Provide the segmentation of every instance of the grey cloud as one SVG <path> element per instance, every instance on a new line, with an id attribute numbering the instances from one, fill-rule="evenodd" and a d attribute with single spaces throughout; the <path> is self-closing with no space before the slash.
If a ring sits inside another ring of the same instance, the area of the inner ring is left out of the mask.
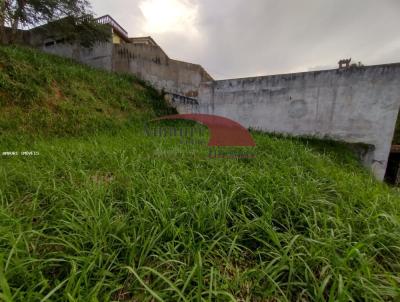
<path id="1" fill-rule="evenodd" d="M 202 38 L 197 40 L 184 34 L 166 33 L 156 35 L 148 33 L 154 37 L 171 57 L 202 64 L 213 75 L 217 78 L 240 77 L 265 74 L 282 73 L 314 69 L 318 66 L 334 67 L 340 58 L 350 57 L 367 65 L 390 62 L 400 61 L 400 0 L 217 0 L 190 0 L 199 6 L 197 25 Z M 117 19 L 134 35 L 140 33 L 141 12 L 138 8 L 138 0 L 131 1 L 119 0 L 110 3 L 99 0 L 93 0 L 94 6 L 110 12 Z"/>

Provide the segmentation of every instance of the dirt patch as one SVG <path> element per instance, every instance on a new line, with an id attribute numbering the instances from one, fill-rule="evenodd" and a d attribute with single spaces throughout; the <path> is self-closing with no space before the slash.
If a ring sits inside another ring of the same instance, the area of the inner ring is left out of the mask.
<path id="1" fill-rule="evenodd" d="M 106 173 L 96 172 L 97 173 L 89 178 L 95 183 L 98 184 L 103 184 L 108 185 L 112 183 L 115 179 L 115 178 L 114 174 L 110 172 Z"/>
<path id="2" fill-rule="evenodd" d="M 145 91 L 146 89 L 146 88 L 138 83 L 133 83 L 133 86 L 136 90 L 141 91 Z"/>

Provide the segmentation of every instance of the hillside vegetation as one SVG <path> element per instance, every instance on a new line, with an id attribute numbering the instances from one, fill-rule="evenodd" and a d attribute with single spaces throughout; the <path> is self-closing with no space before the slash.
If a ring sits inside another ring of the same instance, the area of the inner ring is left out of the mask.
<path id="1" fill-rule="evenodd" d="M 207 159 L 207 148 L 200 145 L 181 145 L 178 138 L 148 137 L 143 132 L 145 121 L 170 110 L 155 91 L 131 77 L 110 74 L 85 67 L 63 59 L 20 48 L 0 47 L 0 61 L 0 300 L 7 301 L 397 301 L 400 297 L 400 199 L 397 191 L 373 179 L 346 147 L 340 144 L 278 137 L 254 132 L 256 159 Z M 30 151 L 38 152 L 38 156 L 1 156 L 3 151 Z M 175 127 L 201 127 L 184 123 Z"/>
<path id="2" fill-rule="evenodd" d="M 28 48 L 0 47 L 0 120 L 0 127 L 2 134 L 17 133 L 32 135 L 44 135 L 73 136 L 117 129 L 139 119 L 143 119 L 157 112 L 168 110 L 157 92 L 131 76 L 127 75 L 116 75 L 86 67 L 62 58 L 41 53 Z"/>

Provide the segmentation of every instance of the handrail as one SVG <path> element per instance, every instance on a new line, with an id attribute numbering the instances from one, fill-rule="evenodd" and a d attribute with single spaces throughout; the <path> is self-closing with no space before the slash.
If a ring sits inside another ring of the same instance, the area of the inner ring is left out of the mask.
<path id="1" fill-rule="evenodd" d="M 197 98 L 192 97 L 188 97 L 180 94 L 168 92 L 165 94 L 168 94 L 172 96 L 172 102 L 175 103 L 179 102 L 179 103 L 195 105 L 199 105 Z"/>
<path id="2" fill-rule="evenodd" d="M 96 21 L 101 24 L 109 24 L 121 34 L 126 38 L 128 38 L 128 32 L 116 21 L 109 15 L 104 15 L 104 16 L 97 18 Z"/>

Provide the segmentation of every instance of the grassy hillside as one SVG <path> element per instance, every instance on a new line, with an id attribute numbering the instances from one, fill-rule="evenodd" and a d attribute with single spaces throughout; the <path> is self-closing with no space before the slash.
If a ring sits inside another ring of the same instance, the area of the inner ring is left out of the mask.
<path id="1" fill-rule="evenodd" d="M 13 134 L 17 133 L 31 135 L 49 135 L 66 136 L 87 134 L 109 130 L 118 129 L 130 123 L 167 109 L 156 91 L 130 76 L 119 76 L 86 67 L 56 56 L 51 56 L 29 49 L 5 47 L 0 47 L 0 128 L 3 135 L 9 133 Z"/>
<path id="2" fill-rule="evenodd" d="M 129 77 L 113 75 L 87 68 L 68 61 L 22 49 L 0 48 L 1 86 L 0 128 L 2 132 L 0 151 L 36 151 L 38 156 L 0 156 L 0 300 L 9 301 L 348 301 L 396 301 L 400 298 L 400 200 L 398 192 L 374 180 L 345 147 L 338 144 L 276 137 L 253 132 L 257 145 L 255 159 L 207 159 L 207 148 L 197 145 L 181 145 L 178 139 L 145 136 L 144 122 L 158 112 L 167 110 L 156 93 Z M 25 88 L 23 77 L 35 81 Z M 36 113 L 42 113 L 41 123 L 37 123 Z M 177 127 L 192 126 L 187 124 L 171 124 Z"/>

